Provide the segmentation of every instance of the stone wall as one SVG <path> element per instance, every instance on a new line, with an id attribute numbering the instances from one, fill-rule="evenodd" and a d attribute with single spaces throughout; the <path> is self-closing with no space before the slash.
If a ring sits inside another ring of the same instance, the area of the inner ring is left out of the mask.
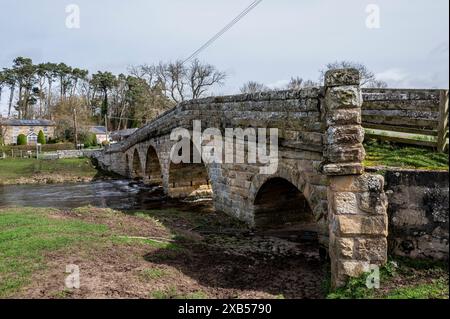
<path id="1" fill-rule="evenodd" d="M 448 260 L 449 256 L 449 172 L 435 172 L 411 170 L 389 170 L 385 173 L 386 184 L 385 188 L 389 196 L 389 249 L 391 254 L 422 259 Z"/>
<path id="2" fill-rule="evenodd" d="M 98 150 L 58 150 L 60 151 L 53 152 L 49 152 L 43 153 L 39 155 L 39 158 L 44 159 L 65 159 L 74 158 L 89 157 L 93 157 L 95 153 L 100 154 Z"/>

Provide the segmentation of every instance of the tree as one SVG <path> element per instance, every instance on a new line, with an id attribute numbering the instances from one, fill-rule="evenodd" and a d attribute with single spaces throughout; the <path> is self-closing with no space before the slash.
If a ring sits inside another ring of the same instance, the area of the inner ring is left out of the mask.
<path id="1" fill-rule="evenodd" d="M 17 141 L 17 145 L 27 145 L 27 138 L 24 134 L 20 134 L 19 136 L 18 134 Z"/>
<path id="2" fill-rule="evenodd" d="M 52 90 L 52 85 L 58 75 L 58 65 L 54 63 L 49 62 L 40 67 L 45 71 L 45 75 L 47 80 L 48 85 L 47 98 L 46 107 L 48 113 L 49 111 L 51 106 Z"/>
<path id="3" fill-rule="evenodd" d="M 94 87 L 98 90 L 101 91 L 103 98 L 103 102 L 101 110 L 101 114 L 102 118 L 106 115 L 108 115 L 108 92 L 116 85 L 117 81 L 117 79 L 112 73 L 108 72 L 99 72 L 95 74 L 94 74 L 92 79 L 91 82 Z"/>
<path id="4" fill-rule="evenodd" d="M 36 66 L 36 73 L 37 81 L 39 88 L 38 92 L 39 106 L 39 117 L 42 117 L 43 114 L 43 110 L 45 102 L 45 95 L 44 86 L 47 79 L 47 65 L 45 64 L 40 64 Z"/>
<path id="5" fill-rule="evenodd" d="M 71 79 L 72 83 L 71 82 L 72 89 L 70 95 L 72 97 L 74 96 L 78 87 L 79 82 L 83 80 L 86 80 L 89 73 L 87 70 L 83 70 L 78 68 L 74 68 L 72 71 L 71 75 Z"/>
<path id="6" fill-rule="evenodd" d="M 305 88 L 316 87 L 320 86 L 319 84 L 311 80 L 304 80 L 303 78 L 296 76 L 298 77 L 292 77 L 287 87 L 288 90 L 300 90 Z"/>
<path id="7" fill-rule="evenodd" d="M 70 87 L 72 74 L 72 68 L 64 63 L 59 63 L 56 67 L 55 73 L 59 79 L 60 85 L 60 101 L 62 101 L 65 99 L 68 88 Z"/>
<path id="8" fill-rule="evenodd" d="M 202 64 L 198 59 L 194 59 L 187 71 L 187 75 L 188 77 L 190 90 L 192 99 L 197 99 L 203 96 L 208 90 L 210 88 L 215 85 L 223 85 L 226 78 L 226 73 L 218 70 L 213 65 L 209 64 Z"/>
<path id="9" fill-rule="evenodd" d="M 140 73 L 146 75 L 156 73 L 157 77 L 155 80 L 165 93 L 173 102 L 178 103 L 182 102 L 188 99 L 197 99 L 203 97 L 214 85 L 223 85 L 226 78 L 226 73 L 218 70 L 215 66 L 201 62 L 196 59 L 187 65 L 180 61 L 165 63 L 160 62 L 158 66 L 154 67 L 147 66 L 147 69 L 140 68 Z"/>
<path id="10" fill-rule="evenodd" d="M 3 69 L 3 73 L 5 84 L 9 87 L 10 93 L 8 105 L 8 117 L 10 117 L 14 98 L 14 94 L 16 86 L 16 76 L 14 70 L 10 69 Z"/>
<path id="11" fill-rule="evenodd" d="M 367 66 L 361 63 L 349 61 L 337 61 L 332 63 L 327 64 L 325 68 L 321 71 L 321 75 L 320 80 L 322 84 L 324 81 L 326 72 L 330 70 L 349 68 L 353 68 L 358 70 L 360 74 L 361 86 L 365 87 L 370 86 L 379 85 L 387 87 L 387 83 L 377 80 L 375 74 L 369 70 Z"/>
<path id="12" fill-rule="evenodd" d="M 2 94 L 2 92 L 5 85 L 6 87 L 6 76 L 3 71 L 0 71 L 0 100 L 1 102 Z"/>
<path id="13" fill-rule="evenodd" d="M 36 68 L 33 64 L 31 59 L 22 57 L 17 57 L 13 62 L 13 68 L 15 77 L 18 84 L 19 90 L 19 98 L 17 108 L 16 108 L 19 113 L 19 118 L 31 118 L 31 113 L 29 107 L 34 101 L 33 92 L 33 86 L 35 83 L 35 72 Z"/>
<path id="14" fill-rule="evenodd" d="M 304 82 L 303 78 L 297 76 L 296 78 L 292 77 L 287 87 L 290 90 L 299 90 L 303 88 L 303 82 Z"/>
<path id="15" fill-rule="evenodd" d="M 37 143 L 42 144 L 42 145 L 46 144 L 46 139 L 43 131 L 41 129 L 38 134 Z"/>
<path id="16" fill-rule="evenodd" d="M 158 76 L 160 80 L 163 85 L 163 88 L 167 96 L 168 96 L 177 104 L 184 101 L 186 93 L 185 90 L 186 81 L 185 80 L 187 74 L 186 69 L 181 61 L 177 61 L 175 62 L 171 62 L 166 64 L 160 63 L 157 68 L 158 72 Z"/>
<path id="17" fill-rule="evenodd" d="M 375 88 L 384 89 L 388 87 L 388 84 L 384 81 L 380 80 L 377 80 L 373 81 L 366 86 L 369 88 Z"/>
<path id="18" fill-rule="evenodd" d="M 246 83 L 240 88 L 241 93 L 246 94 L 252 94 L 262 92 L 266 92 L 270 90 L 265 84 L 256 82 L 254 81 L 250 81 Z"/>

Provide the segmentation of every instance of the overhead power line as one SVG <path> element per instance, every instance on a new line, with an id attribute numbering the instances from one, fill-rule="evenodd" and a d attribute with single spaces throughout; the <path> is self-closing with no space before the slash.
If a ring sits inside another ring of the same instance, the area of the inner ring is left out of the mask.
<path id="1" fill-rule="evenodd" d="M 237 23 L 241 20 L 251 11 L 259 5 L 263 0 L 257 0 L 252 3 L 222 29 L 216 34 L 197 50 L 186 59 L 183 61 L 183 65 L 184 64 L 194 58 L 218 39 L 225 33 L 229 30 Z"/>

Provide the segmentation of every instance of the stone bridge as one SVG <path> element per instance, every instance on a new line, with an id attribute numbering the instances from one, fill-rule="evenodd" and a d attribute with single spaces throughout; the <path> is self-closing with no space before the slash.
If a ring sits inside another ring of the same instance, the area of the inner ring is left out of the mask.
<path id="1" fill-rule="evenodd" d="M 332 269 L 332 282 L 335 287 L 343 285 L 349 277 L 359 276 L 373 265 L 383 265 L 387 259 L 387 203 L 382 176 L 365 173 L 362 163 L 365 153 L 363 145 L 364 133 L 361 122 L 362 95 L 358 71 L 351 69 L 328 71 L 325 80 L 324 87 L 310 88 L 297 91 L 283 91 L 208 98 L 184 102 L 159 117 L 122 142 L 111 146 L 96 156 L 101 167 L 127 177 L 162 186 L 167 194 L 172 197 L 212 195 L 215 209 L 233 216 L 257 228 L 300 220 L 317 233 L 320 243 L 329 253 Z M 278 128 L 277 169 L 269 174 L 261 173 L 262 164 L 249 164 L 248 137 L 235 136 L 236 145 L 245 148 L 244 156 L 236 156 L 233 163 L 172 163 L 173 146 L 178 142 L 170 138 L 174 128 L 184 128 L 193 132 L 193 121 L 200 121 L 202 128 L 219 128 L 222 132 L 227 128 Z"/>

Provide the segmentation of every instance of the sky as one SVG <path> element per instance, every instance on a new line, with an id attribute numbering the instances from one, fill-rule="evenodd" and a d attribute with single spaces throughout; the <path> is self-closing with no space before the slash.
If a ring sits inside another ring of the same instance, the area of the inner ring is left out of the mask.
<path id="1" fill-rule="evenodd" d="M 283 87 L 293 75 L 317 81 L 323 65 L 338 60 L 349 60 L 363 63 L 392 87 L 405 88 L 449 88 L 449 0 L 443 0 L 276 0 L 264 0 L 256 8 L 197 57 L 228 73 L 226 85 L 214 89 L 213 94 L 218 95 L 238 93 L 241 85 L 250 80 L 261 82 L 273 88 Z M 114 73 L 125 73 L 130 65 L 148 64 L 186 58 L 248 6 L 253 0 L 70 0 L 0 0 L 0 68 L 9 67 L 16 56 L 30 57 L 35 62 L 64 62 L 70 66 L 96 71 L 110 71 Z M 79 28 L 67 28 L 66 21 L 72 12 L 66 13 L 66 7 L 72 4 L 77 5 L 80 11 Z M 0 108 L 4 114 L 8 92 L 4 92 Z"/>

